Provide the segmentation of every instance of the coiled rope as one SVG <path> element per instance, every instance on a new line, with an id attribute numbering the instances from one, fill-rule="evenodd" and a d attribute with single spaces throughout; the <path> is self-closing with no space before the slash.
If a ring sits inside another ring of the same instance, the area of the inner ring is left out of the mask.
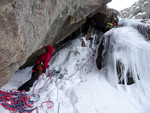
<path id="1" fill-rule="evenodd" d="M 15 90 L 17 89 L 13 89 L 9 91 L 1 91 L 0 89 L 0 105 L 1 105 L 6 108 L 12 113 L 18 113 L 16 112 L 20 113 L 29 112 L 29 113 L 38 108 L 33 108 L 31 107 L 33 107 L 34 101 L 31 101 L 31 96 L 26 93 L 25 91 L 20 91 L 22 92 Z M 27 108 L 31 108 L 33 109 L 29 109 Z"/>
<path id="2" fill-rule="evenodd" d="M 30 95 L 28 94 L 24 91 L 18 91 L 17 89 L 13 89 L 9 91 L 1 91 L 0 89 L 0 105 L 1 105 L 10 111 L 10 113 L 26 113 L 26 112 L 30 113 L 35 110 L 36 110 L 36 113 L 38 113 L 38 112 L 37 108 L 39 107 L 43 107 L 43 104 L 47 103 L 51 103 L 51 106 L 46 108 L 49 109 L 53 107 L 54 105 L 55 104 L 51 101 L 46 101 L 41 103 L 41 106 L 40 106 L 33 108 L 34 102 L 37 102 L 38 101 L 40 97 L 39 95 L 35 95 L 34 92 L 35 88 L 38 83 L 40 76 L 39 77 L 36 84 L 33 89 L 32 93 L 34 94 Z M 50 75 L 50 77 L 46 82 L 43 87 L 39 88 L 41 89 L 46 86 L 48 82 L 52 77 Z M 37 99 L 33 101 L 30 99 L 35 97 L 37 96 Z M 41 76 L 41 73 L 40 74 Z"/>

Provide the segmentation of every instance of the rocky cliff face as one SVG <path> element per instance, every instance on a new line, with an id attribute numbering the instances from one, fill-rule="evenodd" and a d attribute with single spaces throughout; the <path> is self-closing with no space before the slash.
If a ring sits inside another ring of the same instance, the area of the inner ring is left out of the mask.
<path id="1" fill-rule="evenodd" d="M 124 18 L 128 18 L 139 19 L 143 19 L 150 18 L 150 0 L 140 0 L 136 2 L 129 8 L 127 8 L 121 11 L 121 17 Z"/>
<path id="2" fill-rule="evenodd" d="M 86 23 L 87 18 L 91 18 L 94 15 L 101 12 L 104 8 L 108 2 L 112 0 L 75 0 L 77 1 L 71 0 L 5 0 L 1 0 L 0 3 L 0 45 L 0 88 L 7 83 L 13 75 L 16 70 L 25 63 L 28 57 L 29 57 L 38 50 L 48 45 L 56 46 L 56 45 L 67 37 L 79 28 Z"/>

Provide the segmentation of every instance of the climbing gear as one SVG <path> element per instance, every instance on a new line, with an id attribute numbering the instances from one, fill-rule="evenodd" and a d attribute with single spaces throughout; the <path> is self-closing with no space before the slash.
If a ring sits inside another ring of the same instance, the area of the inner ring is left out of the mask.
<path id="1" fill-rule="evenodd" d="M 33 108 L 33 104 L 38 101 L 40 97 L 38 96 L 40 95 L 29 95 L 24 91 L 18 91 L 15 89 L 13 89 L 9 91 L 1 91 L 0 89 L 0 105 L 1 105 L 6 108 L 11 112 L 9 113 L 30 113 L 35 110 L 36 110 L 36 113 L 38 113 L 38 112 L 37 108 L 39 107 L 37 107 Z M 53 104 L 49 107 L 47 107 L 47 109 L 52 108 L 54 105 L 55 104 L 51 101 L 45 101 L 46 102 L 42 102 L 40 107 L 43 107 L 43 104 L 46 103 L 50 103 Z"/>
<path id="2" fill-rule="evenodd" d="M 18 113 L 31 112 L 37 108 L 33 108 L 32 108 L 33 106 L 34 103 L 35 102 L 30 100 L 31 96 L 30 95 L 26 95 L 28 94 L 24 91 L 20 91 L 22 92 L 15 90 L 17 89 L 13 89 L 9 91 L 4 92 L 6 91 L 1 91 L 0 89 L 0 105 L 1 105 L 6 108 L 12 113 L 12 112 L 14 113 Z M 33 109 L 27 109 L 30 108 L 31 108 Z"/>
<path id="3" fill-rule="evenodd" d="M 44 69 L 44 63 L 40 61 L 37 61 L 39 62 L 35 63 L 34 68 L 33 66 L 32 72 L 36 72 L 38 69 L 40 74 L 41 73 L 42 73 Z M 45 71 L 46 71 L 46 70 L 45 69 Z"/>
<path id="4" fill-rule="evenodd" d="M 40 62 L 39 66 L 38 67 L 39 70 L 43 70 L 43 66 L 44 66 L 43 62 Z"/>
<path id="5" fill-rule="evenodd" d="M 35 86 L 34 85 L 33 93 L 32 95 L 28 95 L 25 91 L 18 91 L 15 89 L 13 89 L 9 91 L 1 91 L 0 89 L 0 105 L 1 105 L 6 108 L 11 112 L 9 113 L 28 113 L 26 112 L 30 113 L 35 110 L 36 110 L 36 113 L 38 113 L 38 112 L 37 108 L 39 107 L 43 107 L 43 104 L 46 103 L 51 103 L 51 106 L 49 107 L 47 107 L 47 109 L 52 108 L 54 105 L 55 104 L 51 101 L 46 101 L 41 103 L 41 106 L 40 106 L 33 108 L 32 108 L 34 103 L 38 101 L 40 97 L 39 95 L 35 95 L 34 92 L 34 90 L 38 82 L 38 80 Z M 41 89 L 46 86 L 48 82 L 52 77 L 50 75 L 50 77 L 46 82 L 42 88 L 39 89 Z"/>
<path id="6" fill-rule="evenodd" d="M 43 62 L 38 61 L 38 65 L 37 69 L 39 70 L 39 74 L 40 73 L 42 73 L 44 66 Z M 40 75 L 41 75 L 42 74 L 40 74 Z"/>
<path id="7" fill-rule="evenodd" d="M 36 63 L 35 62 L 34 68 L 33 66 L 32 72 L 36 72 L 38 69 L 40 74 L 42 70 L 43 70 L 44 66 L 43 62 L 39 61 Z"/>

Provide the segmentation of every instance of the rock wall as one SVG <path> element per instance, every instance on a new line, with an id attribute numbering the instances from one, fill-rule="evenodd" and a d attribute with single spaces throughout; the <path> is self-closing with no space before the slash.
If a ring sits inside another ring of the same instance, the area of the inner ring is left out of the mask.
<path id="1" fill-rule="evenodd" d="M 114 9 L 110 9 L 109 7 L 105 6 L 103 9 L 91 18 L 93 22 L 94 22 L 96 26 L 95 27 L 100 30 L 104 32 L 106 32 L 106 29 L 107 23 L 118 23 L 118 17 L 116 16 L 120 15 L 119 11 L 118 11 Z"/>
<path id="2" fill-rule="evenodd" d="M 121 13 L 121 17 L 124 18 L 140 19 L 143 19 L 150 18 L 150 0 L 140 0 L 136 2 L 130 7 L 125 9 L 120 12 Z"/>
<path id="3" fill-rule="evenodd" d="M 64 41 L 58 42 L 60 43 L 56 45 L 55 48 L 54 55 L 55 53 L 55 52 L 59 51 L 59 46 L 63 46 L 61 45 L 75 38 L 81 34 L 82 33 L 83 33 L 88 36 L 85 38 L 90 38 L 91 36 L 91 31 L 92 31 L 91 27 L 95 27 L 94 28 L 103 32 L 106 32 L 106 27 L 108 22 L 116 22 L 117 24 L 118 20 L 117 15 L 119 15 L 119 12 L 117 10 L 111 9 L 106 6 L 104 6 L 103 9 L 101 9 L 97 10 L 97 13 L 91 17 L 92 16 L 88 16 L 87 20 L 86 18 L 86 23 L 81 26 L 76 30 L 74 31 L 73 29 L 73 33 L 63 40 Z M 43 48 L 37 51 L 28 58 L 25 64 L 20 67 L 20 69 L 22 69 L 26 67 L 31 66 L 37 61 L 38 56 L 39 56 L 43 53 L 45 52 L 45 48 Z M 56 41 L 57 43 L 57 40 Z"/>
<path id="4" fill-rule="evenodd" d="M 74 31 L 76 30 L 86 22 L 86 18 L 90 17 L 95 14 L 104 7 L 107 3 L 112 0 L 75 0 L 77 1 L 71 0 L 4 0 L 0 2 L 0 40 L 1 38 L 0 45 L 0 82 L 0 88 L 7 83 L 13 75 L 16 70 L 22 65 L 26 62 L 27 58 L 38 50 L 48 45 L 54 46 L 67 37 Z"/>

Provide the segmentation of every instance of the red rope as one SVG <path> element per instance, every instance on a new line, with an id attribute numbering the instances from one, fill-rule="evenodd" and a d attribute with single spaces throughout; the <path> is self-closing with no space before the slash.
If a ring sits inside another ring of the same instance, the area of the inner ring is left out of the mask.
<path id="1" fill-rule="evenodd" d="M 51 78 L 54 76 L 51 77 L 50 75 L 50 78 L 47 80 L 45 80 L 46 82 L 44 86 L 38 89 L 41 89 L 46 86 L 49 80 L 53 81 L 52 80 Z"/>
<path id="2" fill-rule="evenodd" d="M 87 61 L 86 63 L 85 61 L 85 65 L 84 63 L 80 68 L 80 69 L 77 70 L 77 71 L 68 77 L 69 78 L 76 74 L 79 70 L 84 67 L 86 64 L 88 61 L 89 62 L 89 61 L 92 57 L 94 54 L 91 55 L 91 56 Z"/>
<path id="3" fill-rule="evenodd" d="M 42 102 L 41 104 L 42 105 L 38 107 L 43 107 L 43 105 L 44 103 L 48 103 L 48 102 L 52 103 L 52 106 L 46 108 L 48 109 L 52 108 L 54 105 L 55 104 L 51 101 L 44 101 L 46 102 Z M 32 95 L 36 95 L 34 93 L 35 88 L 37 85 L 38 84 L 41 73 L 40 74 L 38 78 L 37 82 L 33 89 L 32 93 L 34 94 Z M 47 80 L 45 85 L 42 87 L 38 89 L 41 89 L 46 86 L 48 82 L 53 76 L 52 77 L 49 75 L 50 76 L 48 80 Z M 49 68 L 48 67 L 48 72 L 49 72 Z M 42 77 L 43 79 L 43 74 Z M 41 72 L 42 72 L 42 71 L 41 70 Z M 49 73 L 49 74 L 50 74 L 51 73 Z M 44 80 L 45 80 L 45 79 L 44 78 Z"/>
<path id="4" fill-rule="evenodd" d="M 16 112 L 22 113 L 26 112 L 30 112 L 36 109 L 36 108 L 28 110 L 28 108 L 32 108 L 34 103 L 34 102 L 30 100 L 31 96 L 27 95 L 28 94 L 24 91 L 20 91 L 22 92 L 15 90 L 17 89 L 13 89 L 8 92 L 7 90 L 7 92 L 3 91 L 0 90 L 0 105 L 1 105 L 6 108 L 12 113 L 12 112 L 15 113 L 13 112 L 17 113 Z"/>
<path id="5" fill-rule="evenodd" d="M 34 96 L 35 95 L 34 92 L 35 88 L 37 85 L 39 81 L 40 76 L 42 74 L 42 77 L 46 82 L 46 84 L 42 87 L 38 89 L 41 89 L 46 86 L 48 82 L 52 77 L 50 76 L 51 77 L 47 80 L 43 78 L 44 74 L 43 75 L 42 72 L 42 70 L 39 76 L 35 86 L 34 87 L 32 92 Z M 48 71 L 49 73 L 49 69 L 48 67 Z M 47 74 L 47 73 L 46 72 L 46 74 Z"/>
<path id="6" fill-rule="evenodd" d="M 40 76 L 42 72 L 42 70 L 39 76 L 35 85 L 32 92 L 34 97 L 34 94 L 35 96 L 34 91 L 36 86 L 37 86 Z"/>
<path id="7" fill-rule="evenodd" d="M 38 107 L 43 107 L 43 105 L 44 103 L 48 103 L 48 102 L 52 103 L 52 106 L 46 108 L 48 109 L 52 108 L 54 105 L 55 104 L 51 101 L 44 101 L 46 102 L 42 102 L 41 104 L 42 105 Z"/>

